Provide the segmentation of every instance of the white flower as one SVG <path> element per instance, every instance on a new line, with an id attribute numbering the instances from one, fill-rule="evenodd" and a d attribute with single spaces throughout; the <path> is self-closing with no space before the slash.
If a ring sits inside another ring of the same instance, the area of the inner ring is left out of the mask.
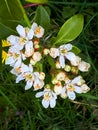
<path id="1" fill-rule="evenodd" d="M 36 65 L 36 62 L 40 61 L 42 57 L 40 52 L 34 52 L 30 61 L 30 63 L 34 65 L 35 63 Z"/>
<path id="2" fill-rule="evenodd" d="M 64 81 L 66 76 L 66 73 L 61 71 L 62 72 L 60 72 L 56 75 L 56 79 L 60 81 Z"/>
<path id="3" fill-rule="evenodd" d="M 54 92 L 57 94 L 55 95 L 60 95 L 62 91 L 62 85 L 60 81 L 58 81 L 58 83 L 54 85 Z"/>
<path id="4" fill-rule="evenodd" d="M 86 62 L 82 61 L 79 63 L 78 69 L 81 71 L 86 72 L 87 72 L 90 67 L 90 64 Z"/>
<path id="5" fill-rule="evenodd" d="M 32 57 L 34 60 L 35 61 L 37 62 L 41 60 L 42 57 L 40 52 L 34 52 L 33 56 Z"/>
<path id="6" fill-rule="evenodd" d="M 20 25 L 19 24 L 16 28 L 17 31 L 20 36 L 20 37 L 12 35 L 10 35 L 7 39 L 7 41 L 12 45 L 10 46 L 15 46 L 18 50 L 22 50 L 24 48 L 25 44 L 29 44 L 27 45 L 30 46 L 31 49 L 31 41 L 32 43 L 31 39 L 33 38 L 34 34 L 33 30 L 28 28 L 24 28 L 24 27 Z M 33 48 L 33 42 L 32 44 L 32 50 Z M 27 50 L 26 48 L 28 47 L 25 48 L 27 52 Z"/>
<path id="7" fill-rule="evenodd" d="M 30 66 L 28 66 L 24 64 L 23 63 L 20 69 L 21 73 L 21 74 L 18 75 L 16 79 L 16 83 L 19 83 L 20 81 L 25 79 L 26 83 L 25 90 L 26 90 L 30 89 L 33 85 L 34 79 L 33 68 L 31 64 L 28 65 Z"/>
<path id="8" fill-rule="evenodd" d="M 29 71 L 23 73 L 23 77 L 25 78 L 26 82 L 25 90 L 26 90 L 30 89 L 33 85 L 34 81 L 34 77 L 33 68 L 31 64 L 30 63 L 28 67 Z"/>
<path id="9" fill-rule="evenodd" d="M 10 44 L 10 45 L 15 47 L 16 48 L 18 49 L 16 50 L 22 50 L 23 49 L 23 45 L 21 44 L 20 43 L 20 37 L 12 35 L 10 35 L 7 39 L 7 40 Z"/>
<path id="10" fill-rule="evenodd" d="M 81 58 L 78 56 L 76 56 L 76 60 L 71 61 L 71 65 L 76 66 L 78 66 L 81 61 Z"/>
<path id="11" fill-rule="evenodd" d="M 41 38 L 43 36 L 44 32 L 44 28 L 40 26 L 37 25 L 37 23 L 33 23 L 31 29 L 32 27 L 33 32 L 34 30 L 34 34 L 37 38 Z"/>
<path id="12" fill-rule="evenodd" d="M 15 68 L 17 68 L 21 66 L 22 62 L 22 60 L 26 59 L 25 58 L 24 54 L 20 51 L 18 50 L 14 47 L 10 47 L 9 51 L 7 55 L 7 57 L 5 63 L 6 64 L 7 64 Z"/>
<path id="13" fill-rule="evenodd" d="M 42 71 L 41 73 L 38 72 L 34 72 L 34 85 L 33 83 L 34 90 L 38 90 L 42 88 L 44 85 L 44 81 L 43 81 L 45 77 L 45 75 Z M 42 75 L 42 73 L 43 73 L 43 74 Z"/>
<path id="14" fill-rule="evenodd" d="M 65 84 L 65 85 L 62 90 L 61 97 L 64 97 L 64 93 L 66 95 L 67 93 L 67 96 L 70 98 L 68 99 L 74 100 L 76 97 L 75 91 L 77 93 L 82 93 L 82 89 L 81 86 L 77 85 L 82 82 L 81 76 L 79 76 L 75 78 L 72 80 L 68 82 L 70 83 Z M 81 83 L 81 85 L 82 85 L 82 84 Z M 64 92 L 64 91 L 65 91 L 66 92 Z"/>
<path id="15" fill-rule="evenodd" d="M 20 36 L 20 45 L 22 46 L 22 50 L 25 46 L 25 53 L 26 57 L 30 57 L 33 53 L 34 51 L 32 39 L 34 35 L 34 31 L 33 30 L 28 28 L 24 28 L 23 26 L 19 25 L 16 27 L 16 29 Z"/>
<path id="16" fill-rule="evenodd" d="M 84 83 L 81 87 L 82 91 L 82 93 L 86 93 L 91 89 L 85 84 Z"/>
<path id="17" fill-rule="evenodd" d="M 55 93 L 50 89 L 45 88 L 44 91 L 40 92 L 39 91 L 36 95 L 37 98 L 43 96 L 42 104 L 44 108 L 48 108 L 50 104 L 51 109 L 52 108 L 54 108 L 56 104 L 56 101 L 57 97 Z"/>
<path id="18" fill-rule="evenodd" d="M 49 53 L 51 57 L 56 58 L 58 55 L 59 57 L 59 50 L 56 48 L 51 48 Z"/>
<path id="19" fill-rule="evenodd" d="M 20 25 L 19 24 L 16 28 L 16 29 L 18 33 L 21 37 L 22 38 L 24 38 L 24 40 L 31 40 L 32 39 L 34 35 L 34 31 L 32 29 L 26 28 Z"/>
<path id="20" fill-rule="evenodd" d="M 32 41 L 29 41 L 25 46 L 25 56 L 28 57 L 32 56 L 32 55 L 34 52 L 33 44 Z"/>
<path id="21" fill-rule="evenodd" d="M 74 53 L 69 51 L 72 50 L 72 45 L 70 44 L 66 44 L 59 47 L 59 61 L 62 68 L 66 67 L 65 66 L 65 59 L 67 59 L 71 62 L 76 60 L 76 57 Z"/>

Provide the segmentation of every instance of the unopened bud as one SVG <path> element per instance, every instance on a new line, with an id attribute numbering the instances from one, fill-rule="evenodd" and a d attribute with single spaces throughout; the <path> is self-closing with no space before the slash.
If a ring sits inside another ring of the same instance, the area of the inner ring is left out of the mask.
<path id="1" fill-rule="evenodd" d="M 64 69 L 66 72 L 70 72 L 71 68 L 71 66 L 67 65 L 65 65 Z"/>
<path id="2" fill-rule="evenodd" d="M 78 73 L 78 68 L 76 67 L 71 67 L 71 70 L 74 75 L 77 75 Z"/>
<path id="3" fill-rule="evenodd" d="M 58 60 L 56 63 L 56 68 L 59 69 L 61 68 L 61 66 Z"/>
<path id="4" fill-rule="evenodd" d="M 48 50 L 50 49 L 45 48 L 43 51 L 44 56 L 45 55 L 48 55 L 50 51 Z"/>

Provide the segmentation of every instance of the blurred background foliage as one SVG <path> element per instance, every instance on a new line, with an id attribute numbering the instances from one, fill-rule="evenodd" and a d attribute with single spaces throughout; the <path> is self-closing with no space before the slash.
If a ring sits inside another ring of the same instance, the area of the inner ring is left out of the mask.
<path id="1" fill-rule="evenodd" d="M 58 130 L 98 130 L 98 2 L 90 0 L 77 0 L 77 2 L 74 0 L 47 0 L 43 5 L 43 1 L 41 1 L 36 3 L 32 0 L 14 0 L 16 1 L 10 0 L 0 0 L 0 41 L 6 37 L 11 34 L 16 34 L 15 28 L 17 24 L 21 24 L 25 26 L 30 26 L 33 22 L 37 20 L 41 24 L 41 14 L 45 13 L 44 22 L 44 23 L 48 25 L 45 37 L 54 35 L 55 37 L 60 28 L 66 20 L 75 14 L 80 13 L 84 15 L 84 27 L 82 32 L 72 43 L 78 47 L 81 51 L 80 55 L 83 59 L 91 64 L 91 68 L 90 68 L 89 72 L 82 74 L 88 85 L 91 89 L 89 93 L 81 95 L 77 95 L 76 102 L 72 102 L 68 100 L 62 100 L 60 97 L 57 101 L 57 106 L 53 109 L 47 108 L 49 109 L 44 109 L 41 104 L 41 100 L 35 98 L 35 92 L 31 89 L 25 92 L 24 89 L 24 82 L 18 83 L 20 84 L 15 84 L 15 77 L 11 74 L 9 72 L 11 68 L 2 64 L 0 70 L 0 130 Z M 40 3 L 43 8 L 43 12 L 40 11 Z M 45 18 L 45 16 L 48 20 L 48 22 Z M 15 4 L 15 6 L 12 5 Z M 11 7 L 11 11 L 10 8 L 8 8 Z"/>

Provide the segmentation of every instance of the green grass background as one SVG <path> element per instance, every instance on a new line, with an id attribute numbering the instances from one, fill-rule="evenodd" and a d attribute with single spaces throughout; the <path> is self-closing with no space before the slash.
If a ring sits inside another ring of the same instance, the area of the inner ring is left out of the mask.
<path id="1" fill-rule="evenodd" d="M 50 32 L 55 34 L 60 28 L 63 23 L 74 14 L 81 13 L 84 15 L 84 28 L 82 32 L 77 39 L 74 40 L 73 43 L 74 44 L 81 49 L 80 57 L 91 64 L 91 68 L 90 68 L 89 72 L 83 74 L 83 76 L 91 90 L 86 94 L 81 95 L 77 95 L 77 99 L 75 100 L 78 102 L 72 102 L 69 100 L 64 100 L 60 98 L 57 100 L 57 104 L 55 108 L 51 109 L 50 108 L 46 109 L 43 108 L 41 104 L 41 99 L 36 99 L 35 96 L 35 92 L 31 89 L 27 91 L 24 90 L 24 82 L 20 82 L 19 84 L 15 84 L 15 77 L 11 74 L 9 72 L 11 68 L 8 66 L 2 65 L 0 71 L 0 130 L 98 130 L 98 2 L 94 0 L 77 0 L 77 2 L 74 0 L 51 0 L 48 5 L 46 5 L 51 14 L 51 20 L 52 28 Z M 28 8 L 25 8 L 27 15 L 32 22 L 37 7 L 32 7 Z M 21 1 L 23 5 L 28 3 L 23 0 Z"/>

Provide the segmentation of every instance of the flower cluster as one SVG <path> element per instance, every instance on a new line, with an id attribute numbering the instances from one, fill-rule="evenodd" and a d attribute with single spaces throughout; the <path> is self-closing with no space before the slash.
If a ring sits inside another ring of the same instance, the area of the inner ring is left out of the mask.
<path id="1" fill-rule="evenodd" d="M 83 72 L 87 72 L 90 66 L 90 64 L 84 61 L 82 61 L 80 57 L 74 54 L 72 50 L 73 46 L 72 44 L 68 43 L 69 44 L 64 44 L 58 47 L 45 47 L 41 44 L 41 40 L 39 39 L 43 38 L 44 32 L 44 28 L 40 26 L 39 26 L 35 23 L 34 22 L 30 28 L 19 25 L 15 28 L 19 36 L 11 35 L 7 38 L 6 43 L 10 46 L 8 50 L 7 57 L 3 59 L 5 59 L 5 64 L 9 65 L 13 68 L 10 72 L 16 76 L 16 83 L 18 83 L 22 80 L 25 80 L 26 84 L 25 86 L 25 90 L 29 90 L 32 86 L 34 91 L 38 90 L 43 89 L 41 92 L 37 92 L 36 95 L 37 98 L 42 96 L 43 97 L 42 102 L 42 104 L 44 108 L 48 108 L 49 107 L 54 108 L 56 104 L 56 100 L 58 96 L 59 96 L 64 99 L 68 97 L 70 100 L 74 100 L 76 97 L 76 93 L 80 94 L 81 93 L 85 93 L 89 91 L 90 89 L 86 84 L 84 80 L 81 75 L 78 75 L 79 71 Z M 50 64 L 48 66 L 49 68 L 45 67 L 47 66 L 46 61 L 49 57 L 52 58 L 52 61 L 55 65 L 55 67 L 52 66 L 51 60 L 47 62 Z M 42 68 L 43 69 L 39 69 L 39 64 L 42 64 L 40 63 L 44 64 Z M 50 76 L 50 78 L 46 77 Z"/>

